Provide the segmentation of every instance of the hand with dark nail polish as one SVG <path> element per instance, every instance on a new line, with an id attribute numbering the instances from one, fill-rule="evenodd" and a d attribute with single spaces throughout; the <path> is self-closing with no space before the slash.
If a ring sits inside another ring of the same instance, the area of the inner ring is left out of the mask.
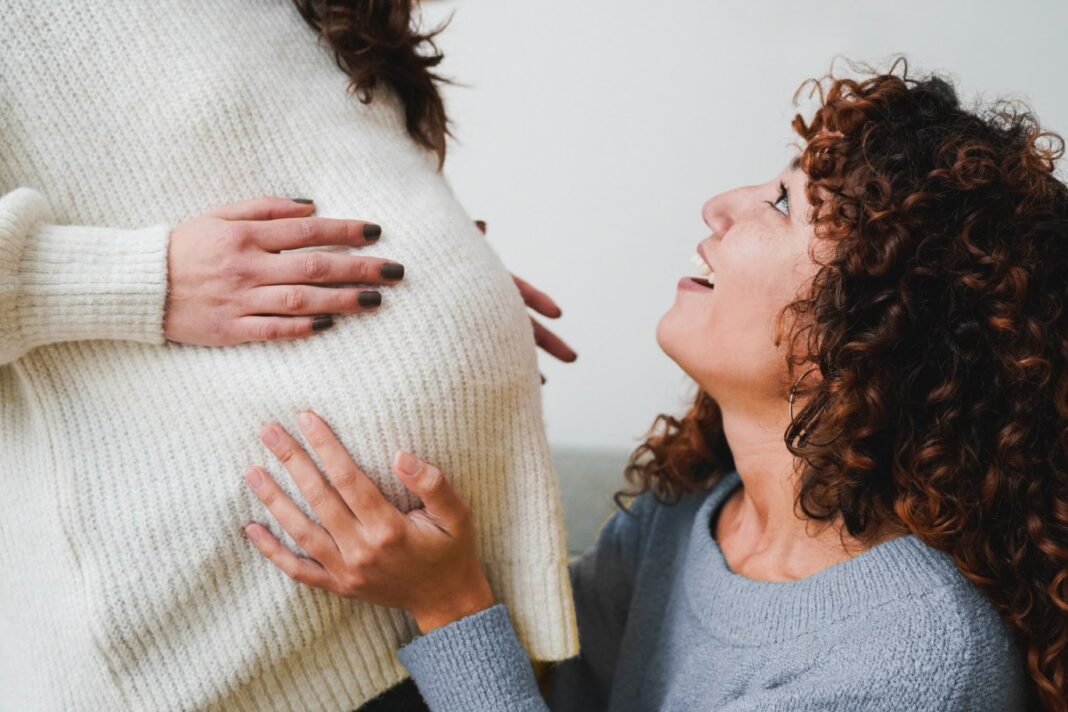
<path id="1" fill-rule="evenodd" d="M 375 244 L 383 234 L 381 225 L 363 220 L 319 217 L 312 198 L 267 196 L 217 206 L 208 212 L 181 222 L 170 231 L 167 250 L 168 288 L 163 323 L 166 340 L 190 345 L 225 346 L 248 342 L 306 338 L 332 327 L 337 314 L 365 312 L 382 304 L 382 294 L 363 287 L 393 286 L 404 277 L 403 265 L 383 257 L 353 254 L 330 247 L 360 248 Z M 238 277 L 230 267 L 240 267 Z"/>

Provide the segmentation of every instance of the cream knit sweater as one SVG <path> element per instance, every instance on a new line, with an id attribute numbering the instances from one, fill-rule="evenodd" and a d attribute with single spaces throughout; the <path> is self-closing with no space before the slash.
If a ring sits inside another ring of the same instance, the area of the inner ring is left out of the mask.
<path id="1" fill-rule="evenodd" d="M 293 432 L 297 410 L 312 406 L 330 422 L 354 455 L 402 508 L 415 505 L 390 472 L 392 454 L 406 448 L 441 466 L 473 507 L 490 584 L 509 609 L 528 653 L 547 661 L 575 655 L 577 646 L 555 475 L 544 436 L 534 345 L 524 307 L 506 271 L 455 199 L 431 156 L 409 141 L 396 100 L 383 90 L 368 107 L 346 92 L 346 79 L 288 0 L 100 0 L 96 2 L 9 0 L 0 23 L 0 475 L 0 710 L 350 710 L 407 676 L 394 651 L 416 633 L 409 616 L 296 584 L 265 560 L 241 534 L 241 524 L 256 519 L 294 546 L 242 481 L 247 465 L 261 463 L 307 508 L 295 487 L 256 438 L 260 425 L 277 418 Z M 164 342 L 162 324 L 169 227 L 219 204 L 266 194 L 313 197 L 320 216 L 368 219 L 384 226 L 381 242 L 360 252 L 390 257 L 409 267 L 403 284 L 384 289 L 384 306 L 373 316 L 340 316 L 333 328 L 305 340 L 210 348 Z"/>

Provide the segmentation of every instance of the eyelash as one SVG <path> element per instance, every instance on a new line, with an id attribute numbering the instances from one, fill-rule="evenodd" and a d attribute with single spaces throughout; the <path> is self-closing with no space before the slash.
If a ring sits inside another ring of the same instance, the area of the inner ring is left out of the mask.
<path id="1" fill-rule="evenodd" d="M 780 201 L 786 200 L 786 210 L 785 215 L 789 215 L 789 209 L 788 192 L 784 184 L 781 181 L 779 185 L 780 191 L 778 198 L 774 202 L 768 201 L 764 201 L 774 209 L 779 210 L 776 207 Z"/>

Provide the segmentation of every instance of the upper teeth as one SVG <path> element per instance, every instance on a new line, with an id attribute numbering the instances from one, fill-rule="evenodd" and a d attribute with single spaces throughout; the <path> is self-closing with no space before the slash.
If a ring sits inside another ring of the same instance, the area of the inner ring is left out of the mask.
<path id="1" fill-rule="evenodd" d="M 707 281 L 713 285 L 715 282 L 715 274 L 711 268 L 703 258 L 698 254 L 694 254 L 692 257 L 692 262 L 699 267 L 702 276 L 707 277 Z"/>

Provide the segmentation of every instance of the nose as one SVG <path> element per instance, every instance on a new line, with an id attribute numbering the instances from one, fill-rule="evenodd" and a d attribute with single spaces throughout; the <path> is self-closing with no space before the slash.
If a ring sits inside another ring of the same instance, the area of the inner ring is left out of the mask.
<path id="1" fill-rule="evenodd" d="M 732 201 L 732 194 L 736 191 L 728 191 L 709 198 L 703 205 L 701 211 L 703 222 L 718 235 L 723 235 L 729 228 L 732 223 L 730 208 Z"/>
<path id="2" fill-rule="evenodd" d="M 744 219 L 745 212 L 754 209 L 754 205 L 759 205 L 759 192 L 763 186 L 745 186 L 732 189 L 716 195 L 709 199 L 703 204 L 701 211 L 703 222 L 718 235 L 724 235 L 737 220 Z"/>

